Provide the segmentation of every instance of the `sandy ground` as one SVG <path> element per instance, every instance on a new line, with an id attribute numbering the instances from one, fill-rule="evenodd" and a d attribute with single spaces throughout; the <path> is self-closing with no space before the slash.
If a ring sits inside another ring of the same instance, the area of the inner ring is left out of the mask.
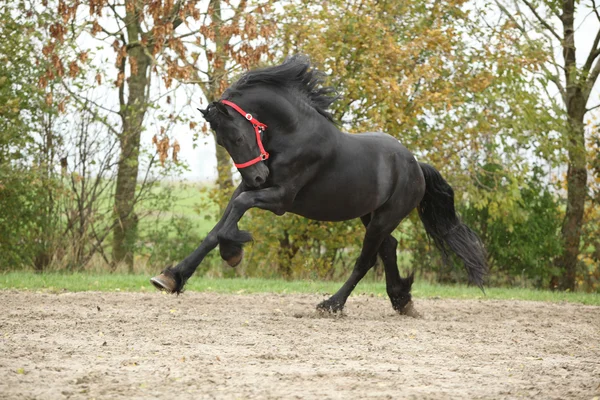
<path id="1" fill-rule="evenodd" d="M 422 318 L 396 315 L 386 299 L 367 296 L 350 297 L 344 317 L 323 316 L 314 311 L 321 295 L 234 295 L 186 293 L 178 297 L 154 293 L 68 293 L 60 294 L 0 291 L 0 399 L 128 399 L 145 398 L 184 399 L 273 399 L 277 398 L 326 399 L 400 398 L 415 399 L 478 398 L 493 399 L 527 398 L 554 399 L 592 399 L 600 395 L 600 307 L 516 301 L 417 299 L 415 304 Z"/>

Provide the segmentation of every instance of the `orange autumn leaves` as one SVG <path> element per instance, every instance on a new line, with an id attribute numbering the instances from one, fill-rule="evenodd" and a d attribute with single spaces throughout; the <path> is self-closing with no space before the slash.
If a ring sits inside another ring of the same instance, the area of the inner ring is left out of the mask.
<path id="1" fill-rule="evenodd" d="M 178 158 L 178 154 L 180 151 L 180 145 L 177 140 L 174 140 L 172 145 L 168 136 L 164 135 L 160 138 L 156 135 L 154 135 L 152 141 L 152 142 L 156 148 L 160 163 L 164 166 L 166 161 L 169 156 L 169 150 L 172 149 L 172 159 L 175 163 L 179 162 Z"/>

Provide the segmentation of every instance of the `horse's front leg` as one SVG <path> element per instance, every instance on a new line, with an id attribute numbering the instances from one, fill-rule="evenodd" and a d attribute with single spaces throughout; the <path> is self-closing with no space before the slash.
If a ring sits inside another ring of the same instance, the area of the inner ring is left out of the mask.
<path id="1" fill-rule="evenodd" d="M 222 259 L 227 261 L 229 265 L 234 266 L 240 262 L 243 255 L 243 244 L 253 239 L 249 232 L 239 230 L 238 223 L 248 209 L 255 207 L 268 210 L 278 215 L 283 215 L 291 203 L 291 197 L 288 191 L 281 187 L 272 187 L 264 189 L 243 192 L 233 201 L 231 210 L 217 234 Z"/>
<path id="2" fill-rule="evenodd" d="M 171 268 L 167 268 L 158 275 L 150 279 L 151 283 L 159 289 L 172 293 L 180 293 L 187 280 L 190 278 L 207 254 L 219 244 L 217 234 L 225 222 L 233 207 L 233 201 L 245 190 L 243 183 L 237 187 L 223 213 L 222 217 L 196 249 L 176 266 Z"/>

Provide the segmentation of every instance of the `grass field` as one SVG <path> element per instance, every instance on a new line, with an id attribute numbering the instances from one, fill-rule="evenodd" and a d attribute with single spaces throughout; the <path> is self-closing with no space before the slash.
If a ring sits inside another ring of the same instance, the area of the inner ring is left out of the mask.
<path id="1" fill-rule="evenodd" d="M 194 232 L 201 236 L 206 235 L 214 225 L 218 216 L 218 205 L 208 198 L 207 189 L 206 185 L 201 184 L 174 182 L 167 182 L 156 186 L 151 189 L 153 196 L 157 198 L 166 196 L 167 191 L 172 197 L 173 203 L 168 212 L 154 213 L 155 205 L 151 203 L 142 203 L 138 211 L 141 214 L 150 214 L 140 221 L 140 229 L 142 232 L 156 227 L 157 221 L 160 226 L 170 223 L 172 217 L 177 217 L 186 218 L 192 224 Z"/>
<path id="2" fill-rule="evenodd" d="M 0 274 L 0 289 L 5 290 L 12 289 L 55 292 L 72 291 L 130 291 L 143 292 L 156 290 L 149 282 L 150 276 L 142 275 L 74 273 L 70 274 L 59 273 L 37 274 L 30 272 L 10 272 Z M 484 295 L 477 287 L 437 285 L 417 280 L 414 285 L 412 293 L 415 298 L 447 298 L 491 300 L 496 299 L 511 299 L 535 301 L 564 302 L 571 302 L 592 305 L 600 305 L 600 294 L 556 292 L 517 288 L 488 288 Z M 192 278 L 186 286 L 186 290 L 191 291 L 229 293 L 258 293 L 262 292 L 281 293 L 333 293 L 341 286 L 341 282 L 309 281 L 290 281 L 271 279 L 246 279 L 242 278 L 226 279 Z M 384 282 L 361 282 L 353 294 L 371 294 L 377 296 L 386 296 Z"/>

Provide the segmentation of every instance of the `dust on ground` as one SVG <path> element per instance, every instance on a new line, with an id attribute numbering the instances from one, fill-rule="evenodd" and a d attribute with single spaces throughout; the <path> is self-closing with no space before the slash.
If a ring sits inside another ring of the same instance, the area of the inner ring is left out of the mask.
<path id="1" fill-rule="evenodd" d="M 349 298 L 344 317 L 322 316 L 314 308 L 324 297 L 320 295 L 284 295 L 270 294 L 236 295 L 188 292 L 178 297 L 156 293 L 66 293 L 60 294 L 7 291 L 0 291 L 0 399 L 137 399 L 145 398 L 184 399 L 277 399 L 281 398 L 320 399 L 406 398 L 411 399 L 504 398 L 591 399 L 600 395 L 600 307 L 563 303 L 481 300 L 415 299 L 420 318 L 396 315 L 386 299 L 362 295 Z"/>

